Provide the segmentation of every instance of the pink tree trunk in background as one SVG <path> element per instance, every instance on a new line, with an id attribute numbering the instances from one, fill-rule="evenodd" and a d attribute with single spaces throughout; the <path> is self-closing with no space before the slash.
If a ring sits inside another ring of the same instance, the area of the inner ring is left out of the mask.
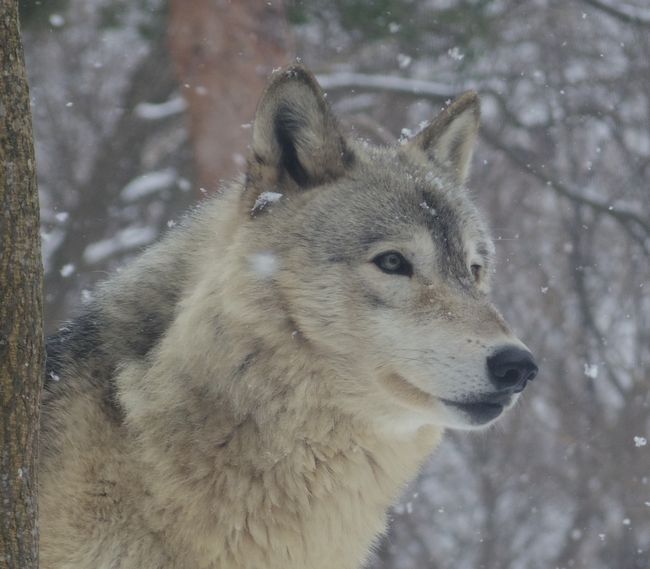
<path id="1" fill-rule="evenodd" d="M 256 103 L 272 69 L 287 64 L 292 58 L 292 44 L 281 1 L 265 2 L 254 0 L 222 1 L 218 0 L 171 0 L 169 19 L 169 43 L 182 93 L 189 106 L 190 130 L 193 147 L 196 183 L 204 194 L 218 190 L 220 180 L 233 177 L 242 170 L 251 136 L 250 126 L 255 110 Z"/>

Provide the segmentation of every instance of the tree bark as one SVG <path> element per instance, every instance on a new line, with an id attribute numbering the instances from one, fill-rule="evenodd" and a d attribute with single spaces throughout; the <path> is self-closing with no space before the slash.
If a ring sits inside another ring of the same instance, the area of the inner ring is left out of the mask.
<path id="1" fill-rule="evenodd" d="M 36 470 L 39 405 L 44 363 L 42 326 L 42 291 L 43 273 L 40 250 L 39 214 L 28 86 L 19 31 L 17 0 L 0 0 L 0 140 L 0 301 L 0 510 L 0 569 L 38 568 L 37 496 L 37 474 Z"/>
<path id="2" fill-rule="evenodd" d="M 282 1 L 262 2 L 255 0 L 170 0 L 169 36 L 170 48 L 183 94 L 189 105 L 190 126 L 197 182 L 205 193 L 216 191 L 221 179 L 231 177 L 241 170 L 251 136 L 249 125 L 253 118 L 257 101 L 273 68 L 288 64 L 292 51 Z"/>

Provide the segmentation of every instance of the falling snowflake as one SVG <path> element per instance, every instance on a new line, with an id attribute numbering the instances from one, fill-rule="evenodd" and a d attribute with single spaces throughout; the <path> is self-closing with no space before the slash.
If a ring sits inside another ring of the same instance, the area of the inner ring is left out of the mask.
<path id="1" fill-rule="evenodd" d="M 412 57 L 401 53 L 397 55 L 397 62 L 400 69 L 404 69 L 408 67 L 412 62 Z"/>
<path id="2" fill-rule="evenodd" d="M 450 57 L 456 61 L 462 61 L 462 60 L 465 56 L 460 50 L 457 46 L 454 47 L 449 49 L 447 53 L 448 53 L 449 57 Z"/>
<path id="3" fill-rule="evenodd" d="M 55 13 L 54 13 L 49 16 L 49 22 L 51 26 L 56 27 L 61 27 L 65 24 L 65 20 L 63 16 L 59 14 Z"/>
<path id="4" fill-rule="evenodd" d="M 66 278 L 72 275 L 75 271 L 75 265 L 71 263 L 67 263 L 69 264 L 65 264 L 60 270 L 60 273 L 63 278 Z"/>

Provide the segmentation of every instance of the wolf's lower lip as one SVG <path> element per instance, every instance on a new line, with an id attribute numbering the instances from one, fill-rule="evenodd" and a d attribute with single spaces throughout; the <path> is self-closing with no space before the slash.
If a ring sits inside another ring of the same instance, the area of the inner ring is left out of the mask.
<path id="1" fill-rule="evenodd" d="M 455 402 L 447 400 L 442 400 L 444 404 L 455 408 L 464 412 L 470 416 L 473 422 L 477 424 L 486 423 L 496 418 L 503 412 L 504 407 L 505 406 L 499 403 L 487 402 L 477 402 L 467 403 Z"/>

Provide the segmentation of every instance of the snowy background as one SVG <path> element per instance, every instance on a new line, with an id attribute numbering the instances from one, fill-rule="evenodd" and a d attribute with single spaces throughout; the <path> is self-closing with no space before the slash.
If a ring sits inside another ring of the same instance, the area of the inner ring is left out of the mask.
<path id="1" fill-rule="evenodd" d="M 49 332 L 80 309 L 95 282 L 121 266 L 175 223 L 182 211 L 242 168 L 254 105 L 269 71 L 299 55 L 318 75 L 346 129 L 373 142 L 392 142 L 434 115 L 450 97 L 470 87 L 479 91 L 483 103 L 483 125 L 470 185 L 491 221 L 500 260 L 494 294 L 504 314 L 537 356 L 542 372 L 517 409 L 494 430 L 481 435 L 451 434 L 392 513 L 389 537 L 377 547 L 373 569 L 471 569 L 534 568 L 650 569 L 650 173 L 650 8 L 646 0 L 326 0 L 279 2 L 183 0 L 32 0 L 22 2 L 24 38 L 34 111 L 46 275 L 46 325 Z"/>

